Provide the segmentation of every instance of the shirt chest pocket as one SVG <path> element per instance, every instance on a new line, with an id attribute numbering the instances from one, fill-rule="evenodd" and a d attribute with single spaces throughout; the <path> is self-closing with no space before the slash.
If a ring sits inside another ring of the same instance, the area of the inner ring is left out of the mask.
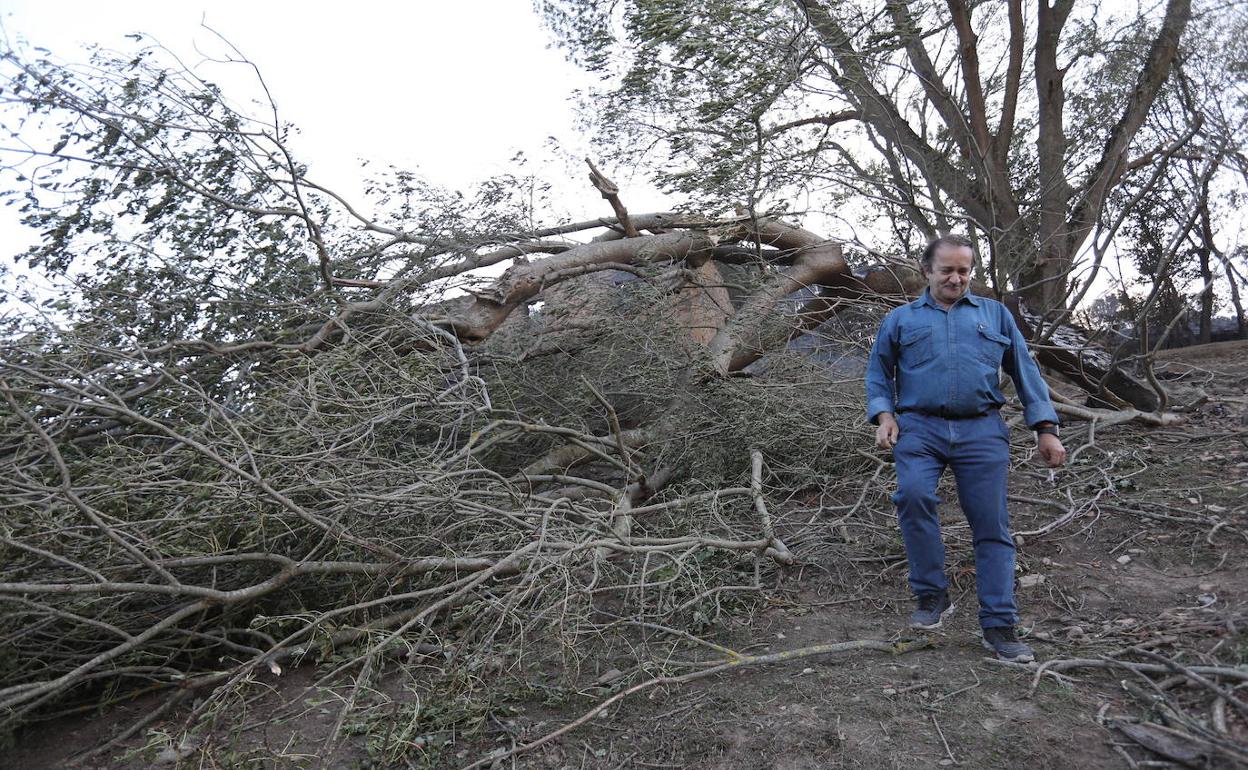
<path id="1" fill-rule="evenodd" d="M 929 327 L 908 329 L 902 331 L 900 337 L 900 362 L 906 368 L 912 369 L 921 366 L 931 360 L 934 356 L 932 337 L 932 329 Z"/>
<path id="2" fill-rule="evenodd" d="M 977 334 L 974 339 L 978 356 L 986 363 L 994 367 L 1000 367 L 1005 352 L 1010 346 L 1011 342 L 1009 338 L 990 329 L 985 324 L 977 324 Z"/>

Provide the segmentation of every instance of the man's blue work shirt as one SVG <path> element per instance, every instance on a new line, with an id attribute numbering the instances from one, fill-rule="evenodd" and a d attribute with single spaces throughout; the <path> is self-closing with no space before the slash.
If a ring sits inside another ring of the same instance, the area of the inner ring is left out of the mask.
<path id="1" fill-rule="evenodd" d="M 1025 423 L 1030 427 L 1044 421 L 1059 422 L 1048 396 L 1048 388 L 1028 350 L 1026 342 L 1007 308 L 997 301 L 967 293 L 946 311 L 925 291 L 921 298 L 891 311 L 882 324 L 870 354 L 866 375 L 867 415 L 870 422 L 877 423 L 879 413 L 916 411 L 948 417 L 966 417 L 983 414 L 1006 403 L 999 386 L 1001 367 L 1011 377 L 1024 408 Z"/>

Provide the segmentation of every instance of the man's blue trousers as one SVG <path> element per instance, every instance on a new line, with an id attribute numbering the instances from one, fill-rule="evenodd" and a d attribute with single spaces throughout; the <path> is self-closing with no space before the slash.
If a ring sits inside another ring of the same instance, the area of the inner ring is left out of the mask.
<path id="1" fill-rule="evenodd" d="M 1014 596 L 1015 546 L 1010 533 L 1006 503 L 1009 456 L 1008 429 L 995 410 L 984 416 L 961 419 L 948 419 L 911 411 L 897 415 L 900 433 L 894 452 L 899 491 L 893 496 L 910 568 L 909 584 L 916 595 L 948 591 L 944 551 L 937 508 L 936 486 L 946 467 L 953 469 L 959 499 L 973 536 L 980 624 L 984 628 L 1015 625 L 1018 619 Z"/>

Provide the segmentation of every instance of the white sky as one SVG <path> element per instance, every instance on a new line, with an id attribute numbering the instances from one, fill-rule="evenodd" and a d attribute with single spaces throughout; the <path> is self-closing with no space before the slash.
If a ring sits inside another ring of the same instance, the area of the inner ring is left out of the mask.
<path id="1" fill-rule="evenodd" d="M 354 198 L 362 179 L 359 158 L 415 171 L 433 183 L 459 189 L 511 168 L 508 161 L 520 150 L 534 160 L 528 170 L 564 187 L 563 210 L 549 212 L 549 218 L 610 216 L 610 208 L 588 184 L 582 159 L 589 147 L 575 131 L 572 94 L 594 82 L 555 50 L 528 0 L 378 2 L 374 0 L 329 4 L 227 0 L 179 2 L 144 0 L 0 0 L 0 25 L 11 44 L 22 38 L 66 61 L 85 61 L 84 43 L 131 51 L 133 43 L 122 36 L 143 31 L 223 86 L 227 98 L 243 99 L 218 66 L 203 62 L 202 51 L 221 52 L 221 44 L 200 22 L 219 32 L 260 68 L 283 118 L 301 130 L 293 147 L 314 180 Z M 621 185 L 629 210 L 639 213 L 667 208 L 662 195 L 638 178 L 599 159 L 598 165 Z M 0 210 L 3 259 L 20 250 L 31 235 L 20 231 L 10 210 Z M 552 135 L 571 156 L 556 163 L 544 147 Z"/>

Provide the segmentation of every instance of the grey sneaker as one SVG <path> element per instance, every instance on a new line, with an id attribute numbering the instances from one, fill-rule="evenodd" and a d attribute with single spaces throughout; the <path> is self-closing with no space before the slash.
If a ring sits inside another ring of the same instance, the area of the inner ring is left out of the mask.
<path id="1" fill-rule="evenodd" d="M 1018 640 L 1015 630 L 1011 625 L 1004 627 L 983 628 L 983 646 L 995 653 L 998 659 L 1012 662 L 1029 663 L 1035 660 L 1034 651 L 1026 644 Z"/>
<path id="2" fill-rule="evenodd" d="M 917 597 L 917 606 L 910 618 L 910 627 L 914 629 L 932 630 L 942 627 L 944 617 L 952 613 L 954 609 L 946 592 L 930 594 L 922 594 Z"/>

